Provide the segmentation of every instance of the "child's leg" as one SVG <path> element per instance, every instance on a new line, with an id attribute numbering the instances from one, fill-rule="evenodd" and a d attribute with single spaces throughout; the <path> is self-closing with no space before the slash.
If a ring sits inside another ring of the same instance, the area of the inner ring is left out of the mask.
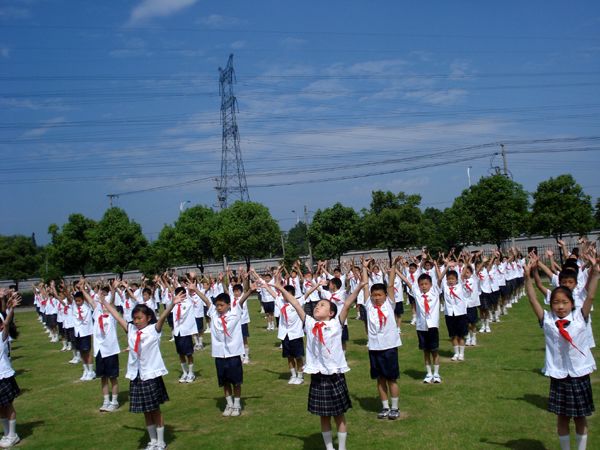
<path id="1" fill-rule="evenodd" d="M 295 358 L 296 369 L 297 375 L 296 375 L 298 379 L 303 379 L 303 368 L 304 364 L 302 356 L 297 358 Z"/>
<path id="2" fill-rule="evenodd" d="M 347 428 L 346 420 L 344 414 L 334 417 L 338 433 L 338 450 L 346 450 Z"/>
<path id="3" fill-rule="evenodd" d="M 114 405 L 118 405 L 118 397 L 119 389 L 118 378 L 114 377 L 116 378 L 110 378 L 111 387 L 112 399 L 111 403 Z"/>
<path id="4" fill-rule="evenodd" d="M 381 376 L 377 378 L 377 385 L 378 393 L 384 409 L 389 409 L 388 395 L 387 390 L 387 382 L 385 378 Z"/>
<path id="5" fill-rule="evenodd" d="M 154 421 L 153 411 L 149 411 L 151 412 L 144 412 L 145 423 L 151 443 L 156 443 L 157 441 L 157 427 Z"/>
<path id="6" fill-rule="evenodd" d="M 233 407 L 236 408 L 241 408 L 241 385 L 238 384 L 233 386 L 233 391 L 234 403 Z"/>
<path id="7" fill-rule="evenodd" d="M 559 437 L 560 446 L 562 450 L 570 449 L 570 431 L 569 426 L 570 420 L 569 416 L 557 415 L 557 433 Z"/>
<path id="8" fill-rule="evenodd" d="M 586 449 L 587 443 L 587 419 L 584 415 L 584 417 L 575 417 L 574 419 L 576 431 L 576 440 L 577 450 L 582 450 Z"/>
<path id="9" fill-rule="evenodd" d="M 183 354 L 178 354 L 182 371 L 182 375 L 180 378 L 180 382 L 184 381 L 187 377 L 188 373 L 188 365 L 186 360 L 186 356 Z"/>
<path id="10" fill-rule="evenodd" d="M 293 384 L 293 381 L 295 381 L 297 374 L 295 360 L 295 358 L 291 357 L 287 357 L 288 363 L 288 368 L 291 374 L 288 384 Z"/>
<path id="11" fill-rule="evenodd" d="M 189 355 L 187 355 L 186 360 L 187 358 L 188 370 L 188 375 L 190 375 L 190 376 L 194 374 L 193 369 L 194 361 L 193 354 Z"/>
<path id="12" fill-rule="evenodd" d="M 4 436 L 8 436 L 9 432 L 9 421 L 7 408 L 8 407 L 4 406 L 0 408 L 0 420 L 2 421 Z"/>
<path id="13" fill-rule="evenodd" d="M 398 385 L 397 380 L 385 380 L 387 381 L 387 385 L 391 399 L 391 408 L 397 410 L 398 408 L 399 389 Z"/>
<path id="14" fill-rule="evenodd" d="M 331 430 L 331 416 L 321 416 L 320 419 L 321 426 L 321 430 L 326 450 L 334 450 L 333 444 L 333 440 Z"/>
<path id="15" fill-rule="evenodd" d="M 150 413 L 152 424 L 154 428 L 156 435 L 156 442 L 159 444 L 165 444 L 164 437 L 164 419 L 161 412 L 160 408 L 152 411 Z"/>
<path id="16" fill-rule="evenodd" d="M 101 380 L 101 389 L 103 397 L 103 404 L 101 410 L 107 406 L 110 402 L 109 389 L 108 382 L 108 378 L 102 375 Z"/>
<path id="17" fill-rule="evenodd" d="M 5 436 L 14 437 L 16 436 L 16 412 L 14 408 L 13 403 L 11 403 L 1 408 L 2 410 L 1 415 L 3 423 L 4 428 Z"/>

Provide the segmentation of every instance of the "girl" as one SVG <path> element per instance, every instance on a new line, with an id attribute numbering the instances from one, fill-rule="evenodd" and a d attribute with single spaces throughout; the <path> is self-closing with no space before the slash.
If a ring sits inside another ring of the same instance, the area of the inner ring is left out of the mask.
<path id="1" fill-rule="evenodd" d="M 158 450 L 167 448 L 164 439 L 164 420 L 160 410 L 160 405 L 169 399 L 162 376 L 168 373 L 163 361 L 160 349 L 160 343 L 161 331 L 164 323 L 174 306 L 182 302 L 186 296 L 185 292 L 181 292 L 173 298 L 172 302 L 157 321 L 153 310 L 146 305 L 142 304 L 136 305 L 132 310 L 133 323 L 129 324 L 120 316 L 115 308 L 109 302 L 103 301 L 104 306 L 120 325 L 128 334 L 129 355 L 126 378 L 130 380 L 130 412 L 143 412 L 150 440 L 145 450 Z"/>
<path id="2" fill-rule="evenodd" d="M 8 300 L 7 304 L 6 317 L 0 324 L 1 337 L 2 341 L 0 345 L 0 417 L 3 423 L 4 435 L 0 442 L 0 448 L 9 448 L 17 444 L 21 440 L 16 433 L 16 412 L 13 405 L 14 399 L 19 395 L 20 391 L 14 377 L 15 372 L 12 367 L 9 357 L 9 337 L 16 337 L 16 329 L 11 326 L 14 312 L 14 308 L 20 304 L 21 298 L 18 293 L 13 293 Z M 6 290 L 0 291 L 0 298 L 5 296 Z"/>
<path id="3" fill-rule="evenodd" d="M 307 337 L 305 373 L 311 374 L 311 380 L 308 403 L 308 412 L 320 416 L 321 422 L 321 430 L 326 450 L 334 450 L 331 429 L 331 418 L 334 418 L 338 432 L 339 450 L 346 450 L 347 428 L 346 424 L 345 413 L 351 406 L 351 401 L 349 395 L 344 373 L 350 370 L 347 364 L 341 341 L 342 329 L 350 308 L 365 285 L 362 281 L 346 300 L 341 311 L 337 316 L 337 306 L 329 300 L 320 300 L 313 309 L 313 317 L 306 315 L 303 308 L 294 296 L 284 289 L 278 280 L 274 287 L 284 295 L 289 303 L 293 306 L 304 325 L 304 330 Z"/>
<path id="4" fill-rule="evenodd" d="M 525 268 L 526 289 L 530 304 L 544 331 L 546 346 L 546 351 L 544 373 L 551 378 L 548 410 L 557 414 L 557 428 L 561 449 L 570 449 L 570 431 L 569 427 L 571 416 L 575 422 L 577 449 L 585 449 L 587 441 L 587 416 L 591 415 L 594 410 L 592 391 L 589 374 L 596 369 L 595 362 L 590 350 L 586 332 L 586 327 L 596 290 L 598 278 L 598 269 L 597 262 L 593 257 L 593 281 L 581 309 L 576 309 L 571 290 L 564 287 L 558 287 L 553 290 L 550 296 L 551 311 L 544 311 L 537 298 L 531 278 L 530 272 L 537 262 L 537 257 L 532 251 L 529 264 Z"/>

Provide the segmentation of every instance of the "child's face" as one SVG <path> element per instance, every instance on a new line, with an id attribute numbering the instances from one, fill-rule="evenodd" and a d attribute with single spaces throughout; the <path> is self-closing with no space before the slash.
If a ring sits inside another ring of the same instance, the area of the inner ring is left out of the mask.
<path id="1" fill-rule="evenodd" d="M 145 292 L 142 296 L 143 296 L 144 301 L 147 302 L 147 301 L 150 300 L 150 296 L 151 298 L 150 294 Z"/>
<path id="2" fill-rule="evenodd" d="M 378 289 L 373 291 L 372 291 L 370 295 L 371 301 L 374 305 L 381 306 L 385 301 L 387 297 L 387 295 L 385 291 Z"/>
<path id="3" fill-rule="evenodd" d="M 422 293 L 428 293 L 432 286 L 432 282 L 430 280 L 426 279 L 423 279 L 418 281 L 419 288 Z"/>
<path id="4" fill-rule="evenodd" d="M 229 304 L 224 301 L 220 300 L 215 302 L 215 307 L 217 311 L 220 315 L 226 314 L 230 309 L 230 304 Z"/>
<path id="5" fill-rule="evenodd" d="M 330 303 L 324 300 L 320 300 L 314 308 L 313 315 L 316 321 L 323 321 L 330 320 L 333 316 L 333 311 L 331 311 Z"/>
<path id="6" fill-rule="evenodd" d="M 82 306 L 84 302 L 83 298 L 77 297 L 74 299 L 76 304 L 78 307 Z"/>
<path id="7" fill-rule="evenodd" d="M 551 301 L 551 308 L 553 312 L 557 317 L 562 318 L 566 317 L 572 310 L 573 305 L 569 298 L 562 292 L 556 292 L 553 297 Z"/>
<path id="8" fill-rule="evenodd" d="M 294 270 L 292 270 L 291 273 L 291 277 L 293 278 L 297 277 L 297 272 Z"/>
<path id="9" fill-rule="evenodd" d="M 310 273 L 306 273 L 304 276 L 305 279 L 311 281 L 313 277 L 312 273 L 308 272 Z"/>
<path id="10" fill-rule="evenodd" d="M 336 269 L 335 271 L 334 269 L 334 276 L 338 278 L 342 277 L 341 276 L 341 271 Z"/>
<path id="11" fill-rule="evenodd" d="M 243 292 L 238 289 L 234 289 L 233 291 L 234 297 L 238 298 L 241 297 L 242 293 Z"/>
<path id="12" fill-rule="evenodd" d="M 432 266 L 431 262 L 427 261 L 424 265 L 424 267 L 426 270 L 430 270 L 432 267 Z"/>
<path id="13" fill-rule="evenodd" d="M 133 316 L 133 322 L 139 331 L 147 326 L 151 319 L 151 318 L 140 311 L 137 311 Z"/>
<path id="14" fill-rule="evenodd" d="M 415 273 L 417 269 L 417 267 L 413 266 L 409 266 L 409 272 L 411 273 Z"/>
<path id="15" fill-rule="evenodd" d="M 567 278 L 563 278 L 561 281 L 560 279 L 560 286 L 566 287 L 570 289 L 572 291 L 576 288 L 577 284 L 577 280 L 574 278 L 569 278 L 571 277 Z"/>
<path id="16" fill-rule="evenodd" d="M 328 287 L 329 292 L 333 293 L 337 291 L 337 287 L 336 286 L 333 282 L 329 282 Z"/>
<path id="17" fill-rule="evenodd" d="M 456 285 L 458 281 L 456 277 L 452 275 L 446 277 L 447 284 L 450 286 L 454 286 Z"/>

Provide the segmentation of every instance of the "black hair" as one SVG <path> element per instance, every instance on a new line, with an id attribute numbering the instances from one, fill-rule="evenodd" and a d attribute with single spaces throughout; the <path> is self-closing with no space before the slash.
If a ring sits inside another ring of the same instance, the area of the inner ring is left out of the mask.
<path id="1" fill-rule="evenodd" d="M 157 319 L 154 310 L 145 304 L 141 303 L 136 305 L 133 309 L 131 314 L 133 319 L 133 317 L 136 313 L 140 312 L 146 316 L 146 317 L 150 317 L 149 324 L 153 324 L 157 322 Z"/>
<path id="2" fill-rule="evenodd" d="M 325 299 L 320 300 L 328 303 L 330 308 L 330 311 L 334 313 L 333 316 L 333 317 L 337 316 L 337 312 L 338 310 L 337 305 L 333 302 L 329 300 Z"/>
<path id="3" fill-rule="evenodd" d="M 431 284 L 432 280 L 431 276 L 425 273 L 424 273 L 419 276 L 417 281 L 420 282 L 423 280 L 426 280 L 430 282 Z"/>
<path id="4" fill-rule="evenodd" d="M 184 287 L 180 286 L 176 288 L 174 292 L 175 296 L 179 295 L 181 293 L 185 293 L 186 291 L 186 289 Z"/>
<path id="5" fill-rule="evenodd" d="M 229 305 L 231 302 L 231 300 L 229 294 L 225 293 L 221 293 L 217 295 L 214 301 L 215 303 L 218 301 L 222 301 L 225 303 Z"/>
<path id="6" fill-rule="evenodd" d="M 409 268 L 410 267 L 418 268 L 418 265 L 416 263 L 412 262 L 409 264 Z"/>
<path id="7" fill-rule="evenodd" d="M 84 296 L 82 292 L 80 291 L 76 291 L 73 296 L 75 298 L 79 298 L 84 299 Z"/>
<path id="8" fill-rule="evenodd" d="M 336 267 L 332 270 L 335 272 L 335 271 L 340 272 L 341 272 L 341 271 L 340 267 Z"/>
<path id="9" fill-rule="evenodd" d="M 15 284 L 11 284 L 7 287 L 10 289 L 14 291 L 15 291 L 19 290 L 17 289 L 17 285 Z"/>
<path id="10" fill-rule="evenodd" d="M 147 288 L 144 288 L 142 292 L 143 294 L 147 294 L 151 296 L 152 295 L 152 291 L 151 289 L 146 287 Z"/>
<path id="11" fill-rule="evenodd" d="M 558 277 L 559 279 L 559 283 L 566 279 L 572 279 L 576 281 L 577 281 L 578 276 L 577 272 L 569 268 L 564 270 L 563 270 L 559 273 Z"/>
<path id="12" fill-rule="evenodd" d="M 244 290 L 243 286 L 240 284 L 234 284 L 232 288 L 233 291 L 239 291 L 243 292 Z"/>
<path id="13" fill-rule="evenodd" d="M 338 290 L 342 287 L 342 283 L 340 279 L 336 277 L 334 277 L 329 280 L 329 281 L 331 284 L 332 282 L 335 287 L 337 291 Z"/>
<path id="14" fill-rule="evenodd" d="M 577 247 L 575 247 L 573 248 L 571 253 L 577 257 L 579 257 L 579 248 Z"/>
<path id="15" fill-rule="evenodd" d="M 450 270 L 446 273 L 446 277 L 456 277 L 454 278 L 458 279 L 458 272 L 454 270 Z"/>
<path id="16" fill-rule="evenodd" d="M 370 293 L 372 293 L 375 291 L 381 291 L 386 292 L 387 290 L 385 284 L 381 283 L 375 283 L 371 286 L 370 290 Z"/>
<path id="17" fill-rule="evenodd" d="M 574 258 L 567 258 L 563 264 L 561 268 L 561 270 L 568 269 L 575 271 L 577 274 L 579 271 L 579 265 L 577 264 L 577 260 Z"/>
<path id="18" fill-rule="evenodd" d="M 109 286 L 104 286 L 100 289 L 104 292 L 108 294 L 110 291 L 111 290 L 107 287 Z"/>
<path id="19" fill-rule="evenodd" d="M 295 295 L 295 287 L 291 285 L 286 285 L 284 288 L 284 290 L 293 295 Z"/>
<path id="20" fill-rule="evenodd" d="M 572 310 L 575 310 L 575 303 L 572 292 L 569 288 L 563 286 L 559 286 L 552 290 L 552 291 L 550 295 L 550 303 L 551 303 L 557 293 L 561 293 L 565 294 L 572 305 Z"/>

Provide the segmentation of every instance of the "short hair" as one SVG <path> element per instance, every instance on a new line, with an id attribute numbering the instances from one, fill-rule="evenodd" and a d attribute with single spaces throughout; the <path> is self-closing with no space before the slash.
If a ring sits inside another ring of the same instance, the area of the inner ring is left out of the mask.
<path id="1" fill-rule="evenodd" d="M 338 290 L 342 287 L 342 283 L 340 279 L 336 277 L 334 277 L 329 280 L 329 281 L 331 284 L 332 282 L 335 287 L 337 291 Z"/>
<path id="2" fill-rule="evenodd" d="M 577 264 L 577 260 L 574 258 L 567 258 L 563 264 L 561 268 L 562 270 L 566 269 L 570 269 L 576 272 L 579 272 L 579 265 Z"/>
<path id="3" fill-rule="evenodd" d="M 152 295 L 152 290 L 149 288 L 144 288 L 142 292 L 144 294 Z"/>
<path id="4" fill-rule="evenodd" d="M 559 273 L 558 277 L 559 279 L 559 283 L 563 281 L 563 280 L 570 279 L 577 281 L 578 276 L 576 272 L 569 268 L 564 270 L 563 270 Z"/>
<path id="5" fill-rule="evenodd" d="M 179 295 L 181 293 L 185 293 L 186 291 L 186 289 L 184 287 L 180 286 L 176 288 L 174 292 L 175 296 Z"/>
<path id="6" fill-rule="evenodd" d="M 243 286 L 240 284 L 234 284 L 232 288 L 233 291 L 238 291 L 243 292 L 244 290 Z"/>
<path id="7" fill-rule="evenodd" d="M 550 295 L 550 301 L 551 303 L 557 293 L 562 293 L 566 295 L 568 299 L 572 304 L 572 308 L 574 311 L 575 307 L 575 303 L 572 292 L 569 288 L 563 286 L 559 286 L 552 290 L 551 294 Z"/>
<path id="8" fill-rule="evenodd" d="M 79 298 L 84 299 L 84 297 L 83 292 L 79 291 L 76 291 L 73 296 L 75 297 L 73 298 Z"/>
<path id="9" fill-rule="evenodd" d="M 375 283 L 371 286 L 370 291 L 370 293 L 373 293 L 375 291 L 380 291 L 387 292 L 387 290 L 384 284 L 382 283 Z"/>
<path id="10" fill-rule="evenodd" d="M 418 265 L 416 263 L 412 262 L 409 264 L 409 268 L 412 267 L 416 269 L 418 268 Z"/>
<path id="11" fill-rule="evenodd" d="M 337 316 L 337 312 L 338 310 L 337 305 L 333 302 L 329 300 L 325 299 L 320 300 L 326 302 L 329 304 L 330 310 L 330 311 L 334 313 L 334 317 Z"/>
<path id="12" fill-rule="evenodd" d="M 133 319 L 134 315 L 139 312 L 140 312 L 151 319 L 149 319 L 149 324 L 153 324 L 157 322 L 156 316 L 154 310 L 145 304 L 141 303 L 136 305 L 133 309 L 131 314 Z"/>
<path id="13" fill-rule="evenodd" d="M 333 271 L 336 272 L 336 271 L 341 273 L 341 271 L 340 267 L 335 267 Z"/>
<path id="14" fill-rule="evenodd" d="M 454 270 L 450 270 L 446 273 L 446 277 L 456 277 L 454 278 L 458 279 L 458 272 Z"/>
<path id="15" fill-rule="evenodd" d="M 420 282 L 423 280 L 426 280 L 430 282 L 431 284 L 432 280 L 431 276 L 425 273 L 424 273 L 419 276 L 417 281 Z"/>
<path id="16" fill-rule="evenodd" d="M 108 286 L 103 286 L 101 289 L 103 292 L 108 293 L 110 292 L 110 288 L 109 290 Z"/>
<path id="17" fill-rule="evenodd" d="M 293 295 L 295 295 L 295 287 L 291 285 L 286 285 L 284 288 L 284 290 Z"/>
<path id="18" fill-rule="evenodd" d="M 214 301 L 215 301 L 216 304 L 217 301 L 221 301 L 227 304 L 231 304 L 231 300 L 229 294 L 225 293 L 221 293 L 217 295 Z"/>

